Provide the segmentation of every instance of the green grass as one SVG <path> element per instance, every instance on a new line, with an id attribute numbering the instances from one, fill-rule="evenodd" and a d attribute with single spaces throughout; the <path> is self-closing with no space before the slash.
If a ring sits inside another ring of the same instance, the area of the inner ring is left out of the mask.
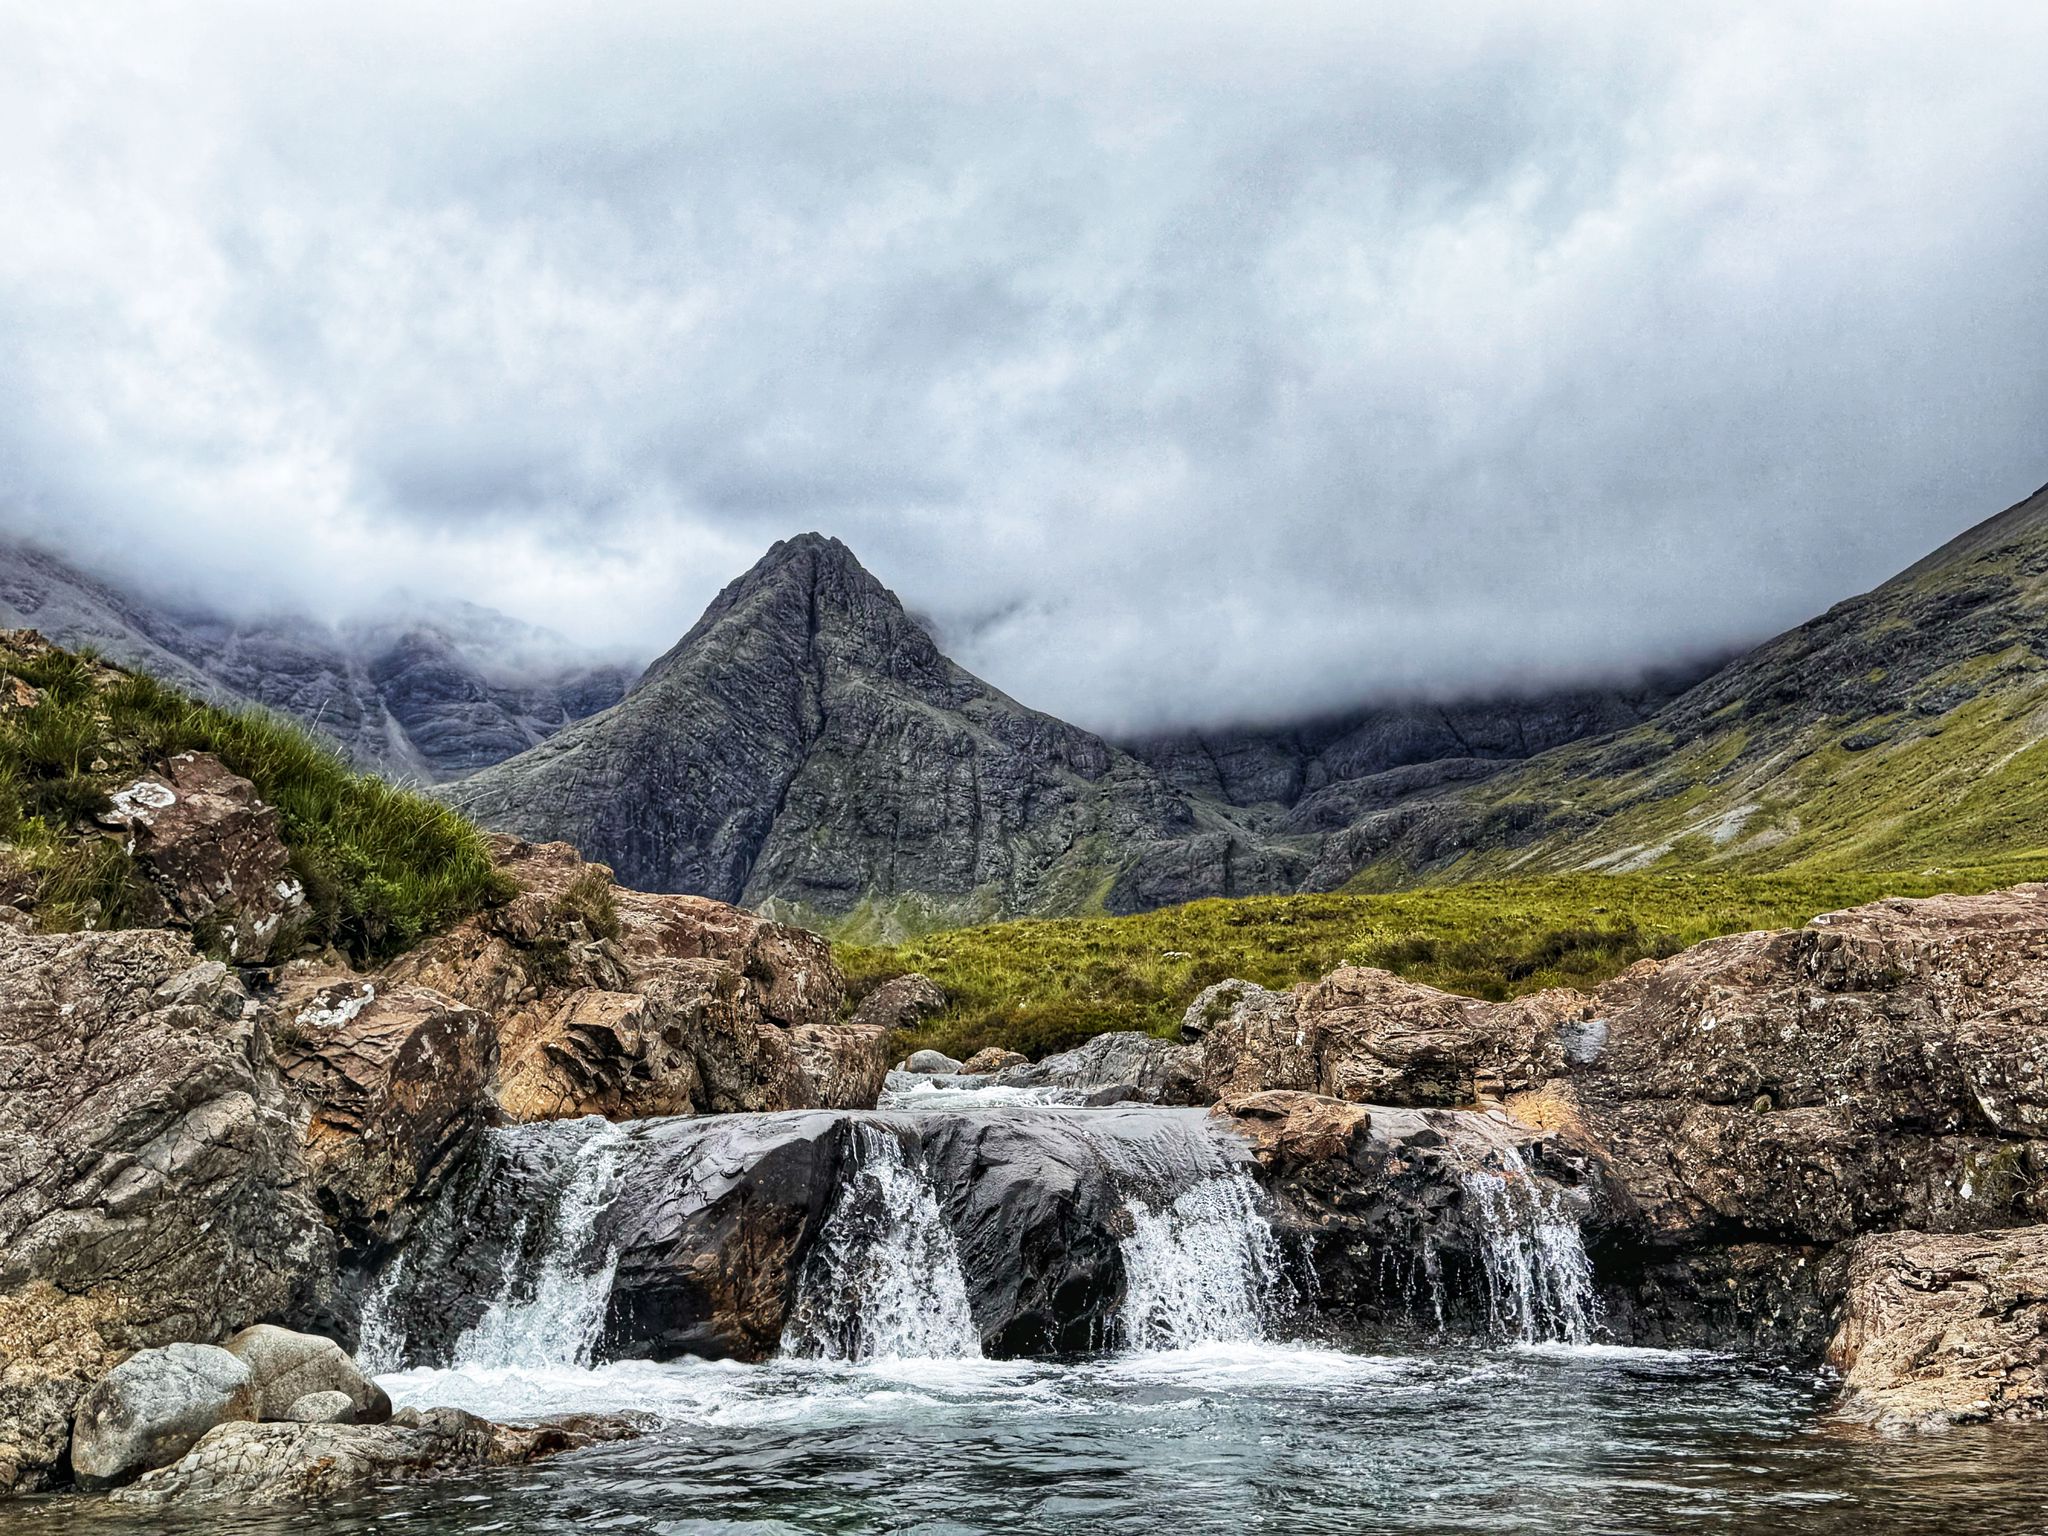
<path id="1" fill-rule="evenodd" d="M 149 677 L 112 669 L 88 656 L 10 645 L 0 648 L 0 857 L 33 892 L 36 921 L 47 930 L 121 926 L 137 919 L 142 892 L 137 869 L 118 841 L 93 824 L 110 791 L 183 751 L 212 752 L 277 808 L 293 871 L 306 888 L 309 909 L 303 939 L 317 946 L 331 944 L 361 964 L 384 959 L 510 892 L 477 830 L 447 808 L 354 770 L 307 732 L 272 714 L 223 710 L 193 701 Z M 27 707 L 8 707 L 16 679 L 38 694 Z"/>
<path id="2" fill-rule="evenodd" d="M 840 944 L 837 951 L 856 999 L 891 976 L 915 970 L 933 978 L 949 995 L 948 1011 L 897 1043 L 905 1050 L 930 1046 L 960 1057 L 991 1043 L 1039 1056 L 1111 1029 L 1173 1035 L 1188 1004 L 1208 984 L 1234 976 L 1277 988 L 1321 976 L 1342 963 L 1380 966 L 1420 982 L 1479 997 L 1502 998 L 1551 986 L 1593 986 L 1643 957 L 1665 955 L 1714 935 L 1802 924 L 1816 914 L 1884 897 L 1982 891 L 2048 875 L 2048 853 L 1973 867 L 1900 873 L 1563 875 L 1391 893 L 1215 899 L 1130 917 L 1026 920 L 942 932 L 890 947 Z"/>

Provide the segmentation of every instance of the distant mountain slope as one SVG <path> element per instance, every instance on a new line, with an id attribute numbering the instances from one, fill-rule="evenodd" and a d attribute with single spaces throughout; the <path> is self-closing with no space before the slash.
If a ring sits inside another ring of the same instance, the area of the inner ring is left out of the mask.
<path id="1" fill-rule="evenodd" d="M 1119 872 L 1145 847 L 1184 837 L 1198 826 L 1198 810 L 1138 761 L 1087 732 L 1021 706 L 946 659 L 928 635 L 838 541 L 810 534 L 782 542 L 719 595 L 693 629 L 645 674 L 620 705 L 446 791 L 453 803 L 483 823 L 534 837 L 565 838 L 613 865 L 625 883 L 843 917 L 867 906 L 886 926 L 1043 910 L 1076 910 L 1109 901 Z"/>
<path id="2" fill-rule="evenodd" d="M 1367 883 L 1392 884 L 1568 869 L 1624 870 L 1707 865 L 1741 869 L 1910 867 L 1999 857 L 2048 847 L 2048 487 L 1964 534 L 1889 582 L 1756 649 L 1626 732 L 1557 749 L 1460 792 L 1363 816 L 1338 837 L 1334 860 L 1364 870 Z"/>
<path id="3" fill-rule="evenodd" d="M 35 628 L 63 646 L 90 645 L 118 663 L 144 669 L 188 691 L 219 702 L 257 704 L 294 716 L 333 738 L 353 761 L 397 777 L 433 780 L 457 776 L 525 749 L 572 721 L 617 701 L 631 677 L 617 666 L 580 666 L 555 659 L 566 649 L 559 640 L 488 610 L 465 604 L 444 605 L 431 618 L 359 623 L 337 629 L 292 618 L 250 623 L 145 601 L 32 546 L 0 539 L 0 626 Z"/>
<path id="4" fill-rule="evenodd" d="M 1205 729 L 1130 740 L 1125 747 L 1178 789 L 1240 807 L 1291 807 L 1331 786 L 1417 766 L 1455 761 L 1473 764 L 1521 760 L 1572 741 L 1612 733 L 1641 723 L 1713 670 L 1700 666 L 1661 670 L 1632 685 L 1364 707 L 1288 726 Z"/>

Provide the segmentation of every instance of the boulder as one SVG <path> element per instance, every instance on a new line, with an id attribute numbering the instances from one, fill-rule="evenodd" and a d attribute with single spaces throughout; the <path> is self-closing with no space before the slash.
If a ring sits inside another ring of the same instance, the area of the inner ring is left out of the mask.
<path id="1" fill-rule="evenodd" d="M 310 1105 L 305 1154 L 322 1203 L 342 1234 L 358 1246 L 400 1237 L 412 1214 L 431 1200 L 472 1133 L 490 1118 L 489 1090 L 498 1060 L 497 1032 L 490 1016 L 423 987 L 381 985 L 375 979 L 326 977 L 288 982 L 277 998 L 280 1017 L 273 1030 L 280 1069 Z"/>
<path id="2" fill-rule="evenodd" d="M 227 1351 L 211 1345 L 180 1343 L 138 1351 L 86 1391 L 77 1411 L 71 1438 L 71 1467 L 79 1484 L 88 1489 L 110 1488 L 179 1459 L 208 1431 L 223 1423 L 256 1418 L 256 1393 L 248 1365 Z"/>
<path id="3" fill-rule="evenodd" d="M 1201 1050 L 1137 1031 L 1098 1034 L 1080 1046 L 1030 1064 L 1009 1067 L 995 1074 L 993 1080 L 1000 1087 L 1060 1089 L 1088 1102 L 1114 1103 L 1129 1099 L 1168 1105 L 1192 1105 L 1204 1102 L 1200 1087 Z"/>
<path id="4" fill-rule="evenodd" d="M 312 1424 L 354 1424 L 358 1418 L 356 1406 L 349 1393 L 339 1390 L 326 1390 L 308 1393 L 294 1400 L 280 1417 L 285 1422 Z"/>
<path id="5" fill-rule="evenodd" d="M 1828 1362 L 1844 1376 L 1840 1416 L 1890 1430 L 1932 1429 L 1985 1420 L 2036 1422 L 2048 1416 L 2048 1226 L 1992 1233 L 1948 1235 L 1908 1232 L 1865 1237 L 1849 1247 L 1841 1321 L 1828 1348 Z"/>
<path id="6" fill-rule="evenodd" d="M 292 1406 L 307 1394 L 337 1392 L 347 1395 L 352 1411 L 351 1422 L 376 1423 L 390 1417 L 391 1405 L 386 1393 L 364 1374 L 349 1355 L 333 1340 L 261 1323 L 243 1330 L 229 1339 L 223 1347 L 248 1367 L 255 1395 L 253 1417 L 262 1420 L 289 1418 Z"/>
<path id="7" fill-rule="evenodd" d="M 958 1074 L 963 1066 L 961 1062 L 934 1049 L 924 1049 L 912 1053 L 901 1066 L 900 1070 L 919 1075 L 949 1075 Z"/>
<path id="8" fill-rule="evenodd" d="M 145 776 L 114 792 L 101 821 L 119 830 L 154 895 L 156 910 L 142 914 L 145 921 L 172 923 L 201 935 L 206 947 L 239 964 L 261 964 L 306 911 L 303 889 L 290 870 L 289 855 L 279 832 L 279 812 L 257 798 L 254 786 L 207 753 L 184 753 L 170 759 L 163 774 Z"/>
<path id="9" fill-rule="evenodd" d="M 1029 1066 L 1029 1059 L 1021 1053 L 990 1045 L 975 1053 L 960 1065 L 959 1072 L 964 1075 L 984 1075 L 993 1074 L 1014 1067 Z"/>
<path id="10" fill-rule="evenodd" d="M 356 1494 L 374 1485 L 417 1481 L 456 1472 L 530 1463 L 562 1452 L 640 1433 L 638 1422 L 621 1417 L 578 1416 L 527 1427 L 498 1425 L 452 1408 L 402 1411 L 385 1424 L 287 1423 L 231 1423 L 214 1428 L 174 1464 L 160 1468 L 113 1495 L 119 1502 L 153 1506 L 207 1502 L 249 1507 L 315 1504 Z"/>
<path id="11" fill-rule="evenodd" d="M 1546 993 L 1498 1005 L 1462 998 L 1370 968 L 1344 967 L 1287 995 L 1238 981 L 1210 987 L 1188 1010 L 1203 1046 L 1202 1087 L 1214 1098 L 1270 1087 L 1312 1092 L 1357 1102 L 1437 1108 L 1469 1105 L 1490 1094 L 1538 1085 L 1563 1068 L 1559 1021 L 1583 1013 L 1587 1000 L 1575 993 Z"/>
<path id="12" fill-rule="evenodd" d="M 199 959 L 187 937 L 163 930 L 29 936 L 0 930 L 0 1307 L 1 1393 L 37 1405 L 34 1422 L 45 1425 L 57 1405 L 66 1417 L 103 1354 L 196 1338 L 294 1310 L 332 1284 L 334 1246 L 305 1167 L 300 1110 L 272 1065 L 259 1009 L 227 967 Z M 51 1474 L 47 1433 L 32 1428 L 16 1439 L 9 1486 L 37 1487 Z"/>
<path id="13" fill-rule="evenodd" d="M 915 1028 L 943 1011 L 947 1005 L 946 994 L 926 976 L 910 972 L 884 982 L 861 1001 L 853 1017 L 853 1022 L 889 1031 Z"/>

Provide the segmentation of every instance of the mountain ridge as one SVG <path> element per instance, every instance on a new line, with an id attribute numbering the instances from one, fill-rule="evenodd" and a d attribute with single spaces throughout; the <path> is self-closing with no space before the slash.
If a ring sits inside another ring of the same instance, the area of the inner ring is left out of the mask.
<path id="1" fill-rule="evenodd" d="M 475 605 L 441 602 L 432 611 L 371 618 L 331 627 L 286 615 L 254 622 L 140 598 L 34 544 L 0 536 L 0 626 L 36 629 L 63 646 L 89 645 L 120 664 L 137 667 L 212 703 L 276 709 L 324 732 L 358 765 L 400 780 L 430 781 L 460 776 L 534 744 L 567 723 L 617 700 L 630 680 L 626 669 L 602 662 L 506 667 L 498 658 L 507 650 L 546 653 L 565 649 L 557 638 Z"/>

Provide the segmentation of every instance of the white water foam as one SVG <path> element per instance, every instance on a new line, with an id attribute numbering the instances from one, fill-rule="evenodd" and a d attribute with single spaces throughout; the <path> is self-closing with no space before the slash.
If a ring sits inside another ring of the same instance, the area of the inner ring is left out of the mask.
<path id="1" fill-rule="evenodd" d="M 1258 1206 L 1256 1187 L 1245 1170 L 1237 1169 L 1201 1180 L 1158 1209 L 1134 1199 L 1128 1206 L 1134 1230 L 1121 1242 L 1126 1289 L 1118 1324 L 1126 1345 L 1141 1350 L 1187 1350 L 1203 1345 L 1260 1340 L 1284 1282 L 1280 1247 Z"/>
<path id="2" fill-rule="evenodd" d="M 508 1273 L 500 1293 L 481 1318 L 460 1336 L 453 1352 L 459 1367 L 540 1369 L 588 1366 L 602 1329 L 617 1264 L 616 1249 L 592 1252 L 596 1223 L 616 1192 L 621 1170 L 619 1153 L 630 1137 L 624 1126 L 602 1122 L 576 1152 L 575 1168 L 556 1199 L 550 1246 L 532 1278 Z"/>
<path id="3" fill-rule="evenodd" d="M 854 1127 L 858 1171 L 842 1192 L 805 1266 L 782 1344 L 785 1355 L 831 1360 L 978 1358 L 982 1353 L 955 1241 L 924 1173 L 910 1162 L 898 1137 L 886 1129 L 863 1123 Z"/>
<path id="4" fill-rule="evenodd" d="M 1481 1258 L 1485 1276 L 1490 1327 L 1496 1336 L 1521 1343 L 1588 1344 L 1598 1319 L 1592 1267 L 1574 1214 L 1559 1188 L 1535 1176 L 1514 1147 L 1504 1144 L 1497 1151 L 1504 1170 L 1475 1169 L 1462 1175 L 1463 1189 L 1481 1225 Z"/>

